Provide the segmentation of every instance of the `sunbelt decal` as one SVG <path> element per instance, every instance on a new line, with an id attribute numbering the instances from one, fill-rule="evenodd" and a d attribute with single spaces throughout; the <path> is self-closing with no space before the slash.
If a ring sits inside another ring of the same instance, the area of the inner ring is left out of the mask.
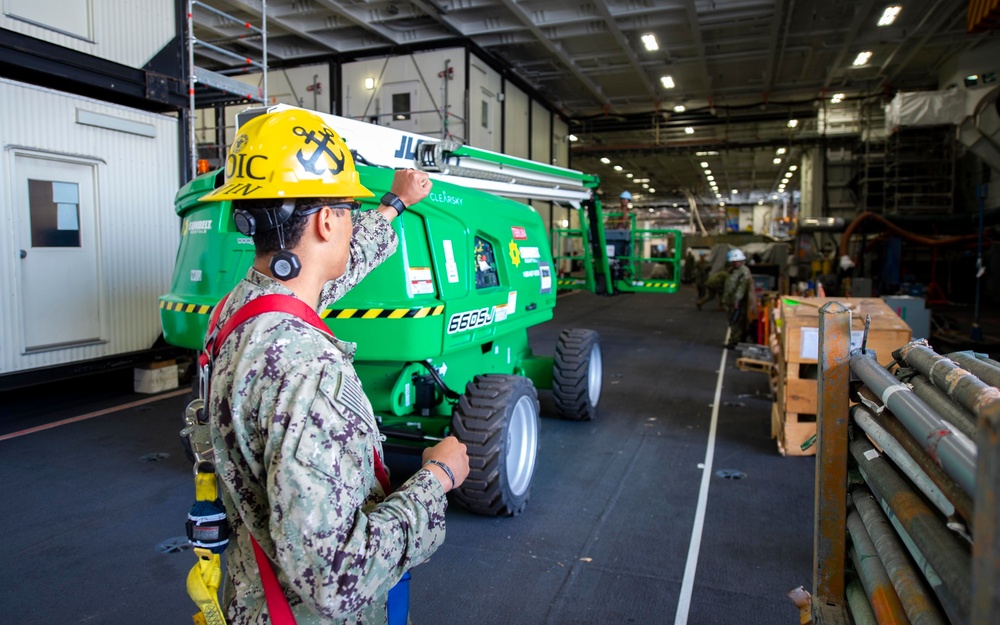
<path id="1" fill-rule="evenodd" d="M 457 333 L 489 325 L 493 322 L 496 312 L 496 306 L 492 307 L 457 313 L 453 314 L 449 321 L 447 332 L 451 334 Z"/>
<path id="2" fill-rule="evenodd" d="M 212 219 L 206 220 L 185 220 L 182 235 L 193 234 L 204 234 L 211 230 L 212 226 Z"/>

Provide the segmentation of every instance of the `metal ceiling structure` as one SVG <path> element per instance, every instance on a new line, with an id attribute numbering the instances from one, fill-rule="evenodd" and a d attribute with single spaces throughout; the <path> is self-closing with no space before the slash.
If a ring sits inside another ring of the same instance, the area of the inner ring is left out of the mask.
<path id="1" fill-rule="evenodd" d="M 720 199 L 733 203 L 755 202 L 776 192 L 780 180 L 808 145 L 856 143 L 865 126 L 881 127 L 883 106 L 897 90 L 940 89 L 939 76 L 953 58 L 992 41 L 990 34 L 969 34 L 966 28 L 967 4 L 950 0 L 899 0 L 900 11 L 891 25 L 877 25 L 889 3 L 870 0 L 614 0 L 567 3 L 556 0 L 266 0 L 269 64 L 287 67 L 332 56 L 358 58 L 373 52 L 425 49 L 468 41 L 505 67 L 570 122 L 570 130 L 578 140 L 571 144 L 571 167 L 602 176 L 604 189 L 632 191 L 640 205 L 682 201 L 685 189 L 711 202 L 716 195 L 707 177 L 714 176 Z M 240 27 L 199 9 L 194 16 L 196 35 L 207 40 L 241 37 Z M 252 23 L 261 23 L 262 0 L 202 0 L 207 4 Z M 230 68 L 233 61 L 201 51 L 195 63 L 214 69 Z M 251 37 L 242 43 L 249 57 L 261 52 Z M 652 33 L 659 49 L 648 51 L 641 38 Z M 872 53 L 864 64 L 853 64 L 863 50 Z M 652 192 L 633 180 L 648 178 Z M 787 191 L 798 187 L 794 174 Z"/>

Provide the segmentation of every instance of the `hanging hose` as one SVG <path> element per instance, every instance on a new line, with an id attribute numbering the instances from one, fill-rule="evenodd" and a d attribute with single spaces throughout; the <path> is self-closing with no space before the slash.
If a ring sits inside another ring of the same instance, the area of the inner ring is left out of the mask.
<path id="1" fill-rule="evenodd" d="M 846 270 L 855 265 L 855 261 L 849 255 L 849 245 L 851 237 L 865 221 L 873 220 L 883 225 L 886 230 L 907 241 L 928 247 L 935 248 L 973 242 L 977 240 L 977 234 L 961 235 L 939 238 L 934 238 L 913 233 L 898 226 L 879 214 L 867 211 L 857 216 L 847 227 L 842 234 L 839 247 L 839 255 L 841 263 L 841 268 Z"/>

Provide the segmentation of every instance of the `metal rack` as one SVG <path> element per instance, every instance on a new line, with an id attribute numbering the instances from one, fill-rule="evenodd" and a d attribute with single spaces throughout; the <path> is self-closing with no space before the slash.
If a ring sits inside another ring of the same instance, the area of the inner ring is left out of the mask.
<path id="1" fill-rule="evenodd" d="M 899 366 L 895 375 L 879 365 L 866 347 L 850 351 L 851 310 L 834 301 L 821 309 L 819 326 L 821 395 L 819 400 L 813 614 L 815 623 L 848 623 L 848 609 L 857 623 L 939 623 L 989 625 L 1000 624 L 1000 598 L 995 591 L 1000 580 L 1000 550 L 997 493 L 1000 481 L 1000 364 L 969 354 L 937 355 L 922 341 L 913 341 L 892 353 Z M 851 562 L 858 579 L 847 579 Z"/>
<path id="2" fill-rule="evenodd" d="M 261 26 L 257 27 L 247 22 L 197 0 L 187 0 L 188 99 L 189 103 L 188 128 L 191 179 L 197 175 L 198 148 L 196 135 L 195 114 L 197 103 L 219 105 L 223 103 L 248 102 L 266 103 L 268 98 L 267 27 L 267 0 L 261 0 Z M 196 6 L 225 20 L 239 25 L 260 38 L 262 58 L 260 62 L 211 42 L 200 40 L 194 35 L 194 12 Z M 194 56 L 196 47 L 201 47 L 220 55 L 234 59 L 245 65 L 260 68 L 263 78 L 262 87 L 255 90 L 247 84 L 224 75 L 195 65 Z M 199 86 L 207 89 L 199 90 Z"/>
<path id="3" fill-rule="evenodd" d="M 954 126 L 901 127 L 886 140 L 885 167 L 885 191 L 886 213 L 897 215 L 926 214 L 951 214 L 954 206 L 954 187 L 956 151 Z"/>

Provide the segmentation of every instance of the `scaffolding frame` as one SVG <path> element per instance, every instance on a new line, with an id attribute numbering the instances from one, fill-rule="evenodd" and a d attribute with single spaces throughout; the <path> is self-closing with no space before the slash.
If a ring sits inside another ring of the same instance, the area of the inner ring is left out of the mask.
<path id="1" fill-rule="evenodd" d="M 197 174 L 198 153 L 196 120 L 196 85 L 200 84 L 225 93 L 239 96 L 251 102 L 267 103 L 268 97 L 267 0 L 261 0 L 261 27 L 256 27 L 248 22 L 206 4 L 198 0 L 187 0 L 188 103 L 188 130 L 190 166 L 189 179 L 193 179 Z M 260 36 L 262 41 L 262 61 L 258 62 L 246 56 L 197 38 L 194 33 L 194 7 L 201 8 L 226 20 L 241 25 L 253 33 Z M 260 69 L 263 77 L 262 88 L 258 88 L 256 96 L 249 90 L 247 84 L 224 75 L 195 65 L 194 56 L 196 47 L 201 47 Z"/>

